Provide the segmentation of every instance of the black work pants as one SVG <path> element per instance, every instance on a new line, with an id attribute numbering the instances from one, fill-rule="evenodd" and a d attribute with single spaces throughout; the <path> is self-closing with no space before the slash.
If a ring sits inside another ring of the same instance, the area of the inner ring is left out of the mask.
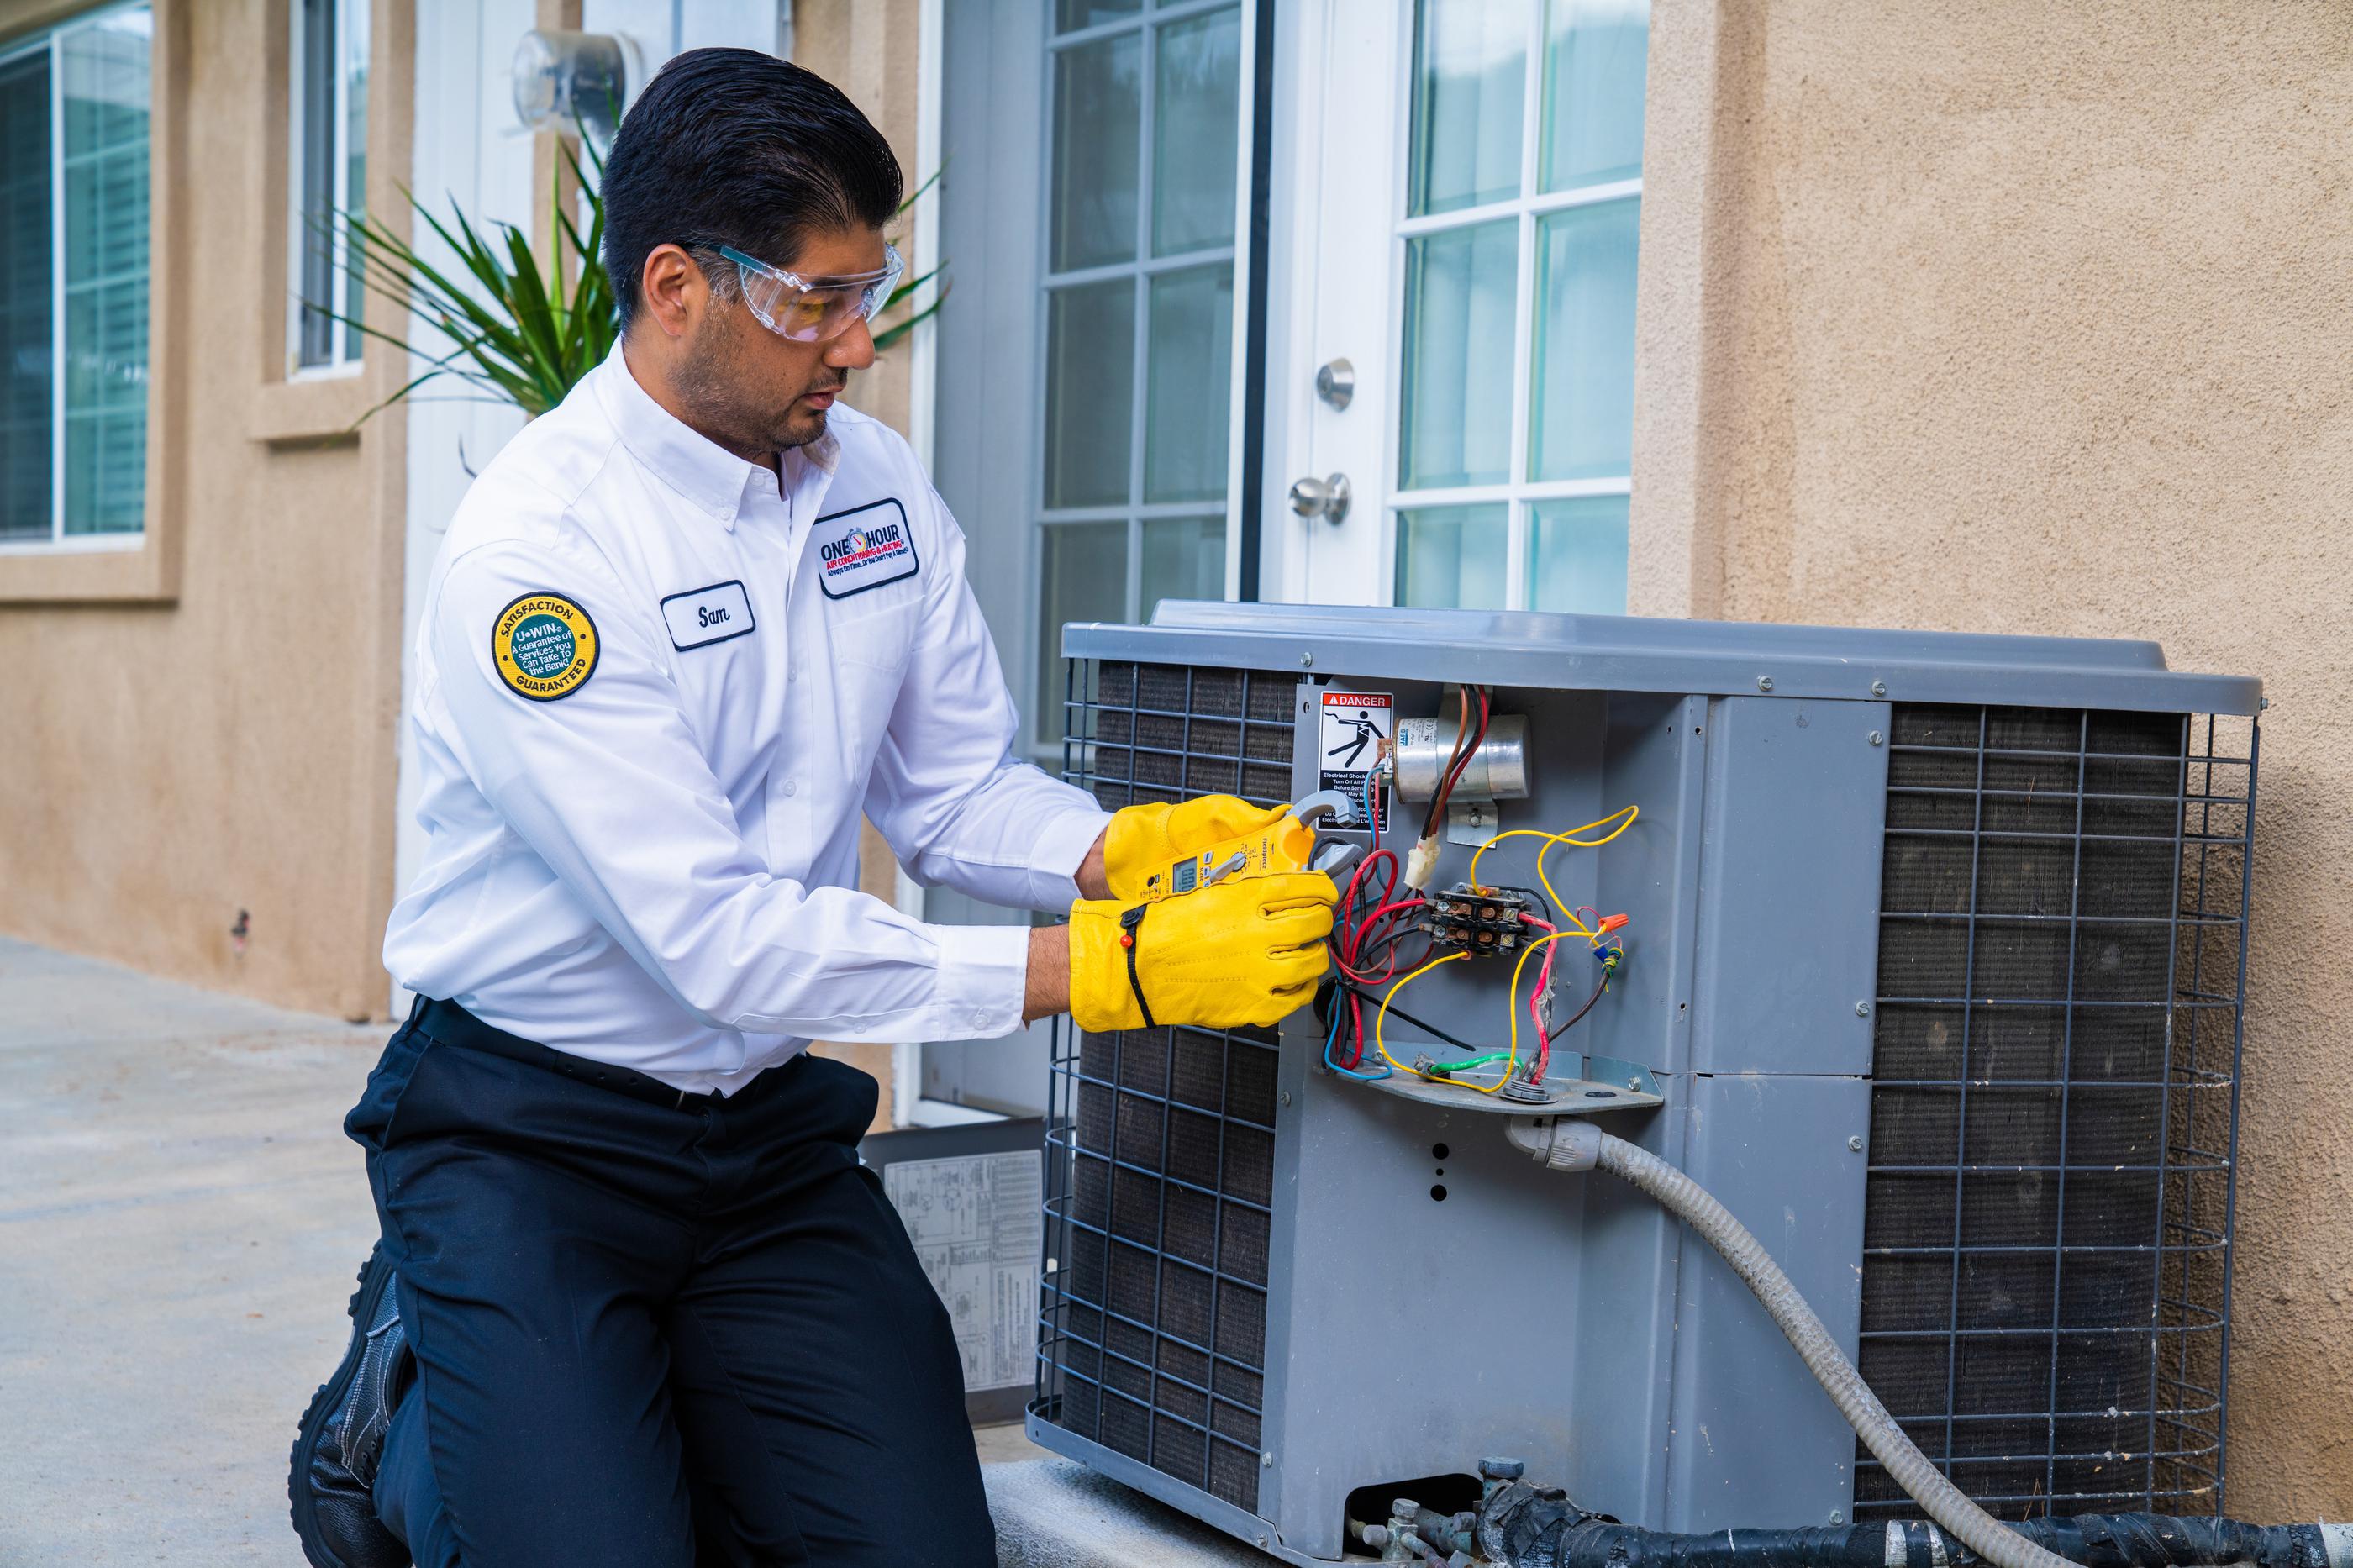
<path id="1" fill-rule="evenodd" d="M 890 1205 L 854 1152 L 877 1103 L 874 1080 L 839 1062 L 806 1057 L 765 1073 L 732 1100 L 679 1096 L 649 1079 L 562 1056 L 491 1028 L 449 1004 L 428 1004 L 395 1035 L 345 1127 L 362 1145 L 418 1376 L 397 1405 L 375 1491 L 378 1510 L 424 1568 L 707 1568 L 794 1563 L 987 1568 L 996 1558 L 950 1325 Z"/>

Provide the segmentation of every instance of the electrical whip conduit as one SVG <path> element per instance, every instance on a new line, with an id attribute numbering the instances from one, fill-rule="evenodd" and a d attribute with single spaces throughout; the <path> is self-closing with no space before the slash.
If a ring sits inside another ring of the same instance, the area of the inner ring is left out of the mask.
<path id="1" fill-rule="evenodd" d="M 1556 1170 L 1580 1171 L 1599 1168 L 1640 1188 L 1699 1233 L 1750 1287 L 1865 1445 L 1931 1520 L 1993 1568 L 2077 1568 L 2074 1563 L 1985 1512 L 1930 1462 L 1896 1423 L 1839 1348 L 1811 1308 L 1755 1237 L 1705 1190 L 1673 1165 L 1579 1119 L 1513 1118 L 1506 1131 L 1513 1144 Z M 2332 1568 L 2353 1565 L 2353 1540 L 2341 1526 L 2280 1527 L 2281 1531 L 2315 1531 Z M 2159 1546 L 2152 1563 L 2182 1562 Z M 1706 1540 L 1724 1542 L 1719 1531 Z"/>

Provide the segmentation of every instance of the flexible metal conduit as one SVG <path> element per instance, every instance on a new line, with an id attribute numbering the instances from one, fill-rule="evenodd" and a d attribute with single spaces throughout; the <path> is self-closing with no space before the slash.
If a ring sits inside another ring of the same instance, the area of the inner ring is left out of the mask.
<path id="1" fill-rule="evenodd" d="M 1513 1144 L 1556 1169 L 1574 1171 L 1600 1168 L 1647 1193 L 1707 1240 L 1752 1289 L 1865 1445 L 1930 1518 L 1994 1568 L 2075 1568 L 2068 1560 L 2020 1534 L 1988 1514 L 1934 1467 L 1894 1421 L 1830 1335 L 1811 1308 L 1755 1237 L 1704 1189 L 1671 1163 L 1578 1118 L 1513 1118 L 1507 1131 Z"/>

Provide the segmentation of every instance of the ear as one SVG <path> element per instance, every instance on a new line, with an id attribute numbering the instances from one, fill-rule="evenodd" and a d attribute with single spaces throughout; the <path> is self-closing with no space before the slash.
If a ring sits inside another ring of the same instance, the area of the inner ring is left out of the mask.
<path id="1" fill-rule="evenodd" d="M 681 247 L 668 243 L 656 247 L 646 258 L 638 281 L 638 313 L 649 319 L 666 335 L 675 340 L 688 336 L 710 304 L 710 287 L 700 265 Z"/>

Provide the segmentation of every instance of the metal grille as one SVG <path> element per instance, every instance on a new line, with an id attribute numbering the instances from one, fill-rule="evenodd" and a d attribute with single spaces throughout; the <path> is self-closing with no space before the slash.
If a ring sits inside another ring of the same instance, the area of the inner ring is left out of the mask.
<path id="1" fill-rule="evenodd" d="M 1168 1028 L 1091 1035 L 1057 1025 L 1047 1128 L 1046 1237 L 1037 1395 L 1043 1417 L 1250 1511 L 1257 1507 L 1275 1121 L 1275 1037 L 1271 1031 Z M 1291 796 L 1295 676 L 1080 661 L 1071 665 L 1063 773 L 1109 807 L 1224 791 L 1271 805 Z"/>
<path id="2" fill-rule="evenodd" d="M 1960 1489 L 2000 1517 L 2145 1509 L 2189 1516 L 2221 1508 L 2237 1106 L 2257 735 L 2252 721 L 2048 709 L 1897 706 L 1892 726 L 1862 1306 L 1861 1369 L 1881 1399 Z M 1916 1513 L 1876 1461 L 1858 1447 L 1857 1518 Z"/>

